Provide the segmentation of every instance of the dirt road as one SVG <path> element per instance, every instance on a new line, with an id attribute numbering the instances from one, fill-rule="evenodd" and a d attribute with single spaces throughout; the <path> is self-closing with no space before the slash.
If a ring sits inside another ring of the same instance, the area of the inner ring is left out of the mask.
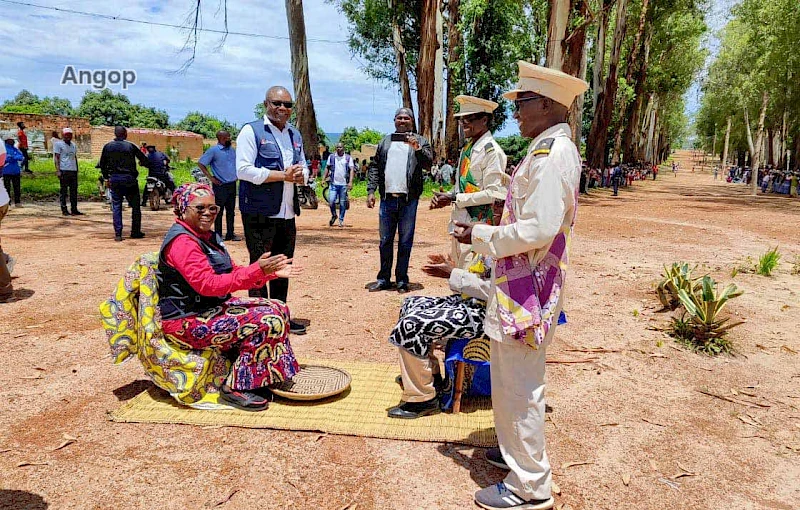
<path id="1" fill-rule="evenodd" d="M 548 448 L 560 493 L 556 502 L 577 509 L 791 509 L 800 507 L 800 353 L 798 275 L 790 275 L 791 259 L 800 252 L 797 233 L 800 202 L 782 197 L 749 197 L 744 187 L 714 181 L 709 173 L 692 173 L 687 159 L 676 178 L 665 167 L 657 181 L 638 182 L 615 198 L 602 189 L 581 200 L 567 289 L 568 325 L 560 329 L 548 357 L 586 356 L 572 349 L 605 348 L 594 364 L 548 365 Z M 113 367 L 98 317 L 97 305 L 109 294 L 127 266 L 141 252 L 157 249 L 172 220 L 171 211 L 144 212 L 147 239 L 114 243 L 109 211 L 98 204 L 86 204 L 84 218 L 62 218 L 53 202 L 12 210 L 2 226 L 3 247 L 18 259 L 14 282 L 20 301 L 0 305 L 0 339 L 5 369 L 0 372 L 0 508 L 44 508 L 37 501 L 55 508 L 220 508 L 341 509 L 353 503 L 360 509 L 473 508 L 473 491 L 501 480 L 503 473 L 482 461 L 483 450 L 453 445 L 266 430 L 110 423 L 105 414 L 149 385 L 136 361 Z M 402 299 L 394 292 L 367 294 L 363 287 L 378 271 L 377 213 L 356 200 L 342 229 L 327 227 L 327 210 L 305 211 L 300 218 L 297 257 L 307 268 L 304 278 L 291 283 L 289 302 L 295 316 L 311 322 L 307 336 L 291 338 L 299 357 L 394 362 L 397 356 L 386 340 Z M 733 280 L 747 292 L 730 305 L 730 311 L 748 322 L 731 333 L 740 355 L 714 359 L 689 352 L 654 328 L 667 323 L 652 290 L 663 265 L 682 260 L 699 265 L 721 281 L 730 281 L 735 261 L 747 255 L 755 256 L 778 244 L 785 260 L 774 278 L 739 273 Z M 446 284 L 419 271 L 426 253 L 446 250 L 447 211 L 430 211 L 423 204 L 419 211 L 410 277 L 425 287 L 417 293 L 447 294 Z M 750 407 L 700 394 L 699 389 L 760 404 Z M 228 243 L 236 261 L 247 261 L 244 243 Z M 56 451 L 65 433 L 78 441 Z"/>

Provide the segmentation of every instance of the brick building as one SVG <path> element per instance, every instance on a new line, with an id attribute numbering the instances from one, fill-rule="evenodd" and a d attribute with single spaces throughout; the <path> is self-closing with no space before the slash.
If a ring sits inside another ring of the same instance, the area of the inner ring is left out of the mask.
<path id="1" fill-rule="evenodd" d="M 0 112 L 0 135 L 4 140 L 8 135 L 16 139 L 18 122 L 24 122 L 31 152 L 38 154 L 43 154 L 52 152 L 49 142 L 53 131 L 61 132 L 64 127 L 72 127 L 74 134 L 73 140 L 78 147 L 79 157 L 88 157 L 92 147 L 91 136 L 91 127 L 88 118 L 63 116 L 14 113 Z"/>
<path id="2" fill-rule="evenodd" d="M 154 145 L 159 150 L 169 155 L 170 149 L 174 149 L 177 153 L 175 160 L 185 160 L 187 157 L 197 161 L 203 153 L 203 136 L 192 132 L 175 130 L 155 129 L 129 128 L 127 140 L 138 146 L 143 142 L 149 145 Z M 114 138 L 114 128 L 107 126 L 96 126 L 91 129 L 91 158 L 99 159 L 103 146 Z"/>

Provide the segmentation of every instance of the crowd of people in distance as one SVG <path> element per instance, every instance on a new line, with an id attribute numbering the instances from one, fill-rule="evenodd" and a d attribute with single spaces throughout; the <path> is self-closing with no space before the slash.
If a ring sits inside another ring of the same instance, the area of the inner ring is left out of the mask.
<path id="1" fill-rule="evenodd" d="M 798 182 L 800 179 L 800 171 L 796 170 L 780 169 L 772 165 L 768 165 L 758 170 L 757 184 L 762 193 L 784 194 L 793 197 L 798 197 Z M 727 171 L 726 182 L 736 184 L 752 184 L 752 171 L 750 167 L 746 166 L 730 166 Z M 717 178 L 718 170 L 716 166 L 714 170 L 715 179 Z"/>
<path id="2" fill-rule="evenodd" d="M 626 188 L 632 185 L 634 181 L 640 181 L 648 179 L 656 180 L 658 173 L 658 165 L 648 163 L 622 164 L 618 163 L 604 169 L 590 168 L 584 163 L 582 167 L 580 186 L 580 193 L 587 194 L 589 189 L 600 188 L 613 188 L 615 197 L 620 187 Z"/>

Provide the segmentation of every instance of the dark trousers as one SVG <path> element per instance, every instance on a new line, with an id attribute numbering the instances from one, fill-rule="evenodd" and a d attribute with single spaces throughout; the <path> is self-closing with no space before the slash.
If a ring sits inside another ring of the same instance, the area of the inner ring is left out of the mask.
<path id="1" fill-rule="evenodd" d="M 408 270 L 415 229 L 415 224 L 418 200 L 408 200 L 404 197 L 394 197 L 387 195 L 380 203 L 379 217 L 380 239 L 380 270 L 377 277 L 378 282 L 389 282 L 391 278 L 391 271 L 393 262 L 395 233 L 399 234 L 397 254 L 397 264 L 395 270 L 396 281 L 398 285 L 409 283 Z"/>
<path id="2" fill-rule="evenodd" d="M 273 255 L 283 254 L 292 259 L 294 253 L 296 238 L 296 224 L 294 218 L 290 219 L 272 218 L 263 215 L 242 213 L 242 220 L 244 229 L 246 245 L 250 256 L 250 263 L 257 261 L 264 253 L 269 252 Z M 289 280 L 281 277 L 270 281 L 267 286 L 257 289 L 252 289 L 248 292 L 250 297 L 266 297 L 286 302 L 288 291 Z"/>
<path id="3" fill-rule="evenodd" d="M 21 170 L 25 172 L 29 172 L 29 162 L 30 160 L 28 150 L 27 148 L 21 148 L 20 150 L 22 153 L 24 158 L 22 162 L 21 163 Z"/>
<path id="4" fill-rule="evenodd" d="M 224 183 L 220 185 L 212 185 L 215 196 L 215 203 L 221 208 L 215 220 L 215 229 L 216 233 L 222 236 L 222 232 L 223 212 L 226 216 L 226 230 L 225 239 L 231 239 L 234 235 L 234 224 L 237 186 L 235 181 L 230 183 Z"/>
<path id="5" fill-rule="evenodd" d="M 3 182 L 9 196 L 13 196 L 13 201 L 15 205 L 20 203 L 21 190 L 20 192 L 21 184 L 21 175 L 3 175 Z"/>
<path id="6" fill-rule="evenodd" d="M 121 236 L 123 228 L 122 213 L 122 203 L 123 199 L 127 200 L 132 212 L 132 220 L 131 233 L 134 234 L 141 232 L 141 219 L 140 196 L 137 179 L 130 175 L 111 175 L 110 180 L 111 204 L 115 235 Z"/>
<path id="7" fill-rule="evenodd" d="M 72 212 L 77 211 L 78 173 L 77 171 L 62 171 L 60 179 L 60 203 L 62 211 L 67 211 L 67 195 L 69 195 L 70 206 Z"/>
<path id="8" fill-rule="evenodd" d="M 612 179 L 613 193 L 614 197 L 618 195 L 618 190 L 620 182 L 619 179 Z"/>

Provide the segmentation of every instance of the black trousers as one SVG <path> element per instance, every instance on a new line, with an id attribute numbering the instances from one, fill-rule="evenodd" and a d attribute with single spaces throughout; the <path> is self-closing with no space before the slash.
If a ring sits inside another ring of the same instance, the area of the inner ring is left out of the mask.
<path id="1" fill-rule="evenodd" d="M 3 183 L 9 195 L 13 196 L 13 200 L 14 204 L 20 204 L 21 188 L 21 175 L 3 175 Z"/>
<path id="2" fill-rule="evenodd" d="M 22 162 L 21 163 L 21 170 L 25 172 L 29 172 L 29 163 L 30 159 L 29 157 L 28 148 L 21 148 L 20 150 L 22 153 L 24 158 Z"/>
<path id="3" fill-rule="evenodd" d="M 78 183 L 78 171 L 62 171 L 60 179 L 60 203 L 62 211 L 67 211 L 67 204 L 66 206 L 67 195 L 69 195 L 69 199 L 72 213 L 73 212 L 77 211 Z"/>
<path id="4" fill-rule="evenodd" d="M 230 183 L 226 183 L 219 185 L 212 185 L 215 196 L 215 202 L 221 209 L 215 220 L 215 232 L 221 236 L 223 235 L 222 231 L 223 213 L 226 215 L 226 228 L 225 239 L 231 239 L 234 234 L 234 224 L 237 186 L 235 181 Z"/>
<path id="5" fill-rule="evenodd" d="M 250 257 L 250 263 L 257 261 L 264 253 L 269 252 L 273 255 L 283 254 L 290 258 L 294 255 L 296 236 L 296 224 L 294 218 L 290 219 L 271 218 L 263 215 L 242 213 L 242 218 L 246 244 Z M 285 303 L 288 295 L 288 279 L 279 278 L 269 281 L 267 286 L 249 291 L 250 297 L 264 297 L 279 300 Z"/>

